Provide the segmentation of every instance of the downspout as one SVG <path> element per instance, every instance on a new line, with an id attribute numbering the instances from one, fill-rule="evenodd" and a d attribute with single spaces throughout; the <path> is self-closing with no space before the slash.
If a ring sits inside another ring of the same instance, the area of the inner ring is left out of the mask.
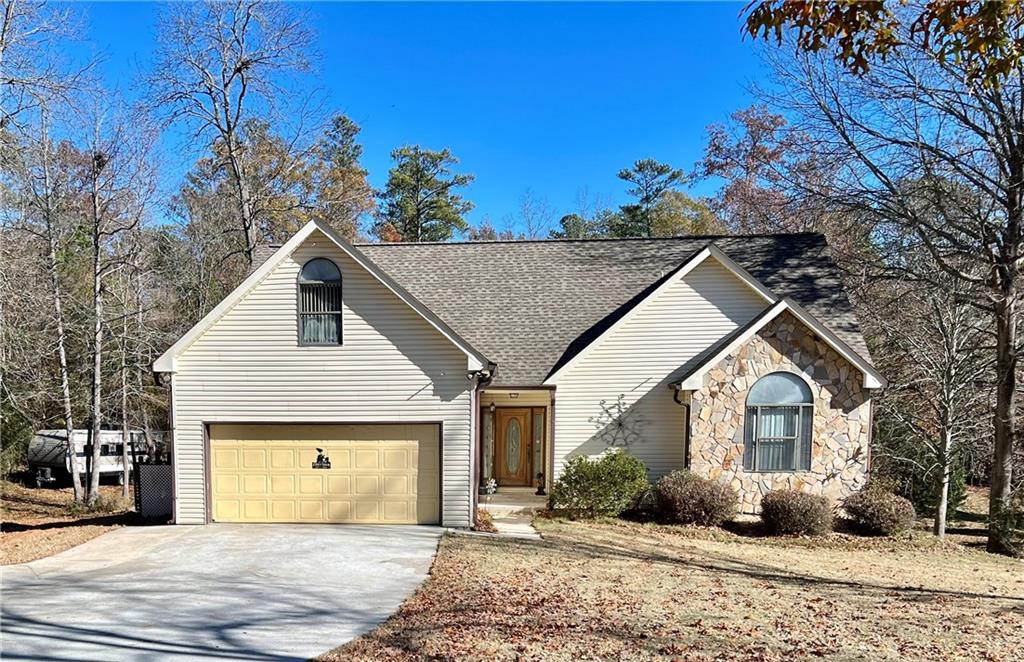
<path id="1" fill-rule="evenodd" d="M 479 479 L 481 426 L 480 415 L 480 390 L 492 381 L 496 364 L 488 363 L 488 370 L 483 370 L 470 372 L 468 376 L 474 382 L 471 400 L 471 440 L 472 448 L 471 459 L 470 530 L 475 524 L 479 498 Z"/>
<path id="2" fill-rule="evenodd" d="M 680 389 L 673 387 L 673 399 L 676 404 L 685 408 L 683 431 L 684 461 L 684 469 L 690 469 L 690 445 L 691 441 L 690 424 L 690 420 L 691 406 L 689 402 L 684 402 L 680 400 Z"/>

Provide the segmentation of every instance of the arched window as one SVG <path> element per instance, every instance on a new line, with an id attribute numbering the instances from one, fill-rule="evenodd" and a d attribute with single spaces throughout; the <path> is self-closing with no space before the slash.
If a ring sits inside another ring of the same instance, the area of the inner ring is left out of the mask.
<path id="1" fill-rule="evenodd" d="M 813 398 L 811 390 L 801 378 L 793 374 L 777 371 L 763 377 L 752 386 L 747 395 L 744 443 L 744 468 L 749 471 L 766 472 L 810 470 L 811 440 L 813 428 Z"/>
<path id="2" fill-rule="evenodd" d="M 299 275 L 299 341 L 301 345 L 336 345 L 342 342 L 342 283 L 341 272 L 333 262 L 324 258 L 315 258 L 305 263 Z"/>

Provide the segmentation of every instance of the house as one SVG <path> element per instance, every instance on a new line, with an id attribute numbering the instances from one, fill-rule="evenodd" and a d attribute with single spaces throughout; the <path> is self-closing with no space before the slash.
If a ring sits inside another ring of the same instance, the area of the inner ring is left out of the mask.
<path id="1" fill-rule="evenodd" d="M 596 455 L 615 445 L 644 460 L 652 480 L 683 466 L 737 488 L 745 511 L 756 512 L 764 492 L 785 485 L 839 498 L 862 486 L 867 471 L 872 395 L 885 381 L 870 362 L 858 324 L 820 234 L 653 239 L 349 245 L 326 226 L 309 223 L 251 272 L 244 282 L 153 364 L 170 378 L 176 523 L 223 521 L 439 523 L 451 527 L 470 527 L 480 484 L 494 478 L 500 490 L 532 489 L 542 480 L 549 486 L 571 454 Z"/>

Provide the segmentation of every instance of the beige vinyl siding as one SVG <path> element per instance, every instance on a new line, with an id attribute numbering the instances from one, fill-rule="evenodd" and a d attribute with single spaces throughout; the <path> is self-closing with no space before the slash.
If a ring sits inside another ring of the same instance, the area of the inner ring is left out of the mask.
<path id="1" fill-rule="evenodd" d="M 681 278 L 650 297 L 621 323 L 557 377 L 553 472 L 558 475 L 568 454 L 598 455 L 614 436 L 613 408 L 620 394 L 627 408 L 624 428 L 638 437 L 628 450 L 645 461 L 652 480 L 684 465 L 684 408 L 675 403 L 669 385 L 687 363 L 719 339 L 751 319 L 768 304 L 759 294 L 711 257 Z"/>
<path id="2" fill-rule="evenodd" d="M 462 528 L 470 525 L 471 409 L 471 381 L 467 378 L 465 354 L 321 233 L 314 233 L 178 357 L 178 372 L 174 376 L 173 418 L 176 459 L 176 522 L 201 524 L 205 519 L 204 424 L 216 422 L 289 423 L 348 423 L 429 422 L 442 424 L 442 524 Z M 339 346 L 298 346 L 297 332 L 297 276 L 302 264 L 315 257 L 328 257 L 341 268 L 343 279 L 343 344 Z"/>

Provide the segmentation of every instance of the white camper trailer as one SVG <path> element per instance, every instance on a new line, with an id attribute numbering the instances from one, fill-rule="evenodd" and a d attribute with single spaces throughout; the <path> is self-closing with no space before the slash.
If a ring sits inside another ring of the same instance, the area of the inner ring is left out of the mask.
<path id="1" fill-rule="evenodd" d="M 67 430 L 39 430 L 29 444 L 27 452 L 27 463 L 34 474 L 37 487 L 57 481 L 57 476 L 69 475 L 71 471 L 70 457 L 67 452 Z M 123 446 L 122 431 L 104 430 L 100 432 L 100 459 L 97 469 L 101 475 L 116 475 L 119 483 L 123 478 L 122 450 Z M 91 446 L 88 442 L 89 434 L 87 430 L 74 430 L 72 434 L 75 447 L 75 457 L 80 472 L 84 475 L 91 460 Z M 142 453 L 146 452 L 143 433 L 139 431 L 131 431 L 130 436 L 135 449 Z M 132 449 L 129 447 L 129 469 L 132 465 Z"/>

